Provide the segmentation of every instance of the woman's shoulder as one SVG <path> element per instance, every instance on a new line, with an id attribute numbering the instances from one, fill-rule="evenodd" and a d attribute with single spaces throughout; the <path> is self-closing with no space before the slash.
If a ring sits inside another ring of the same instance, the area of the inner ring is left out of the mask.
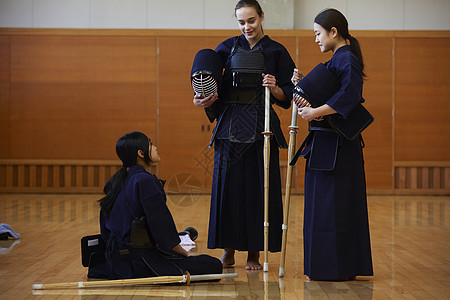
<path id="1" fill-rule="evenodd" d="M 333 71 L 339 73 L 343 73 L 341 72 L 347 73 L 351 69 L 361 69 L 361 64 L 356 56 L 351 50 L 350 46 L 347 45 L 340 48 L 335 52 L 330 60 L 326 64 L 329 69 Z"/>
<path id="2" fill-rule="evenodd" d="M 279 42 L 271 38 L 267 35 L 266 35 L 262 38 L 261 43 L 266 44 L 271 44 L 272 46 L 279 47 L 283 47 L 284 49 L 284 46 Z"/>
<path id="3" fill-rule="evenodd" d="M 130 174 L 129 182 L 128 184 L 132 186 L 137 191 L 141 194 L 147 195 L 145 198 L 155 194 L 159 194 L 164 193 L 163 186 L 158 177 L 146 171 L 142 167 L 142 170 L 138 172 L 134 172 L 133 174 Z"/>
<path id="4" fill-rule="evenodd" d="M 285 46 L 279 42 L 270 38 L 268 35 L 265 35 L 261 41 L 262 45 L 269 46 L 272 48 L 277 49 L 281 49 L 287 51 Z"/>
<path id="5" fill-rule="evenodd" d="M 288 59 L 290 62 L 292 59 L 290 56 L 289 52 L 284 45 L 279 42 L 276 41 L 271 39 L 270 37 L 266 35 L 261 42 L 261 46 L 263 51 L 267 54 L 271 55 L 275 55 L 278 57 L 284 57 L 284 59 Z"/>
<path id="6" fill-rule="evenodd" d="M 333 62 L 338 65 L 344 66 L 350 64 L 359 64 L 359 61 L 355 54 L 352 51 L 350 46 L 346 45 L 338 49 L 334 54 L 331 60 Z"/>
<path id="7" fill-rule="evenodd" d="M 223 41 L 216 47 L 216 52 L 217 50 L 218 49 L 226 48 L 231 49 L 233 47 L 238 40 L 240 36 L 235 36 L 228 38 Z"/>

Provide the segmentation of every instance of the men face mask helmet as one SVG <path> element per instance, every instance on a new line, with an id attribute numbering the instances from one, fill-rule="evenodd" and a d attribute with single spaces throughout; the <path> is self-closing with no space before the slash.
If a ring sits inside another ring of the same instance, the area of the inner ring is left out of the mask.
<path id="1" fill-rule="evenodd" d="M 328 70 L 324 64 L 319 64 L 301 80 L 297 84 L 294 89 L 294 94 L 298 95 L 293 97 L 295 102 L 295 97 L 300 97 L 305 99 L 310 103 L 312 107 L 318 107 L 324 104 L 340 89 L 341 85 L 339 81 L 329 69 Z M 329 115 L 326 118 L 330 125 L 343 136 L 349 140 L 352 140 L 359 136 L 362 131 L 374 121 L 373 117 L 360 102 L 345 118 L 342 117 L 337 114 Z"/>
<path id="2" fill-rule="evenodd" d="M 301 80 L 297 84 L 294 89 L 294 100 L 299 108 L 305 106 L 305 101 L 310 103 L 313 107 L 317 107 L 326 103 L 340 88 L 340 84 L 336 77 L 328 70 L 324 64 L 319 64 Z"/>
<path id="3" fill-rule="evenodd" d="M 305 96 L 305 95 L 303 91 L 300 87 L 296 86 L 294 88 L 293 96 L 293 100 L 295 104 L 296 104 L 298 108 L 309 107 L 312 105 L 304 98 Z"/>
<path id="4" fill-rule="evenodd" d="M 222 76 L 223 66 L 222 61 L 219 54 L 211 49 L 202 49 L 196 54 L 191 71 L 191 82 L 194 92 L 203 96 L 206 97 L 212 94 L 218 93 L 220 90 Z"/>

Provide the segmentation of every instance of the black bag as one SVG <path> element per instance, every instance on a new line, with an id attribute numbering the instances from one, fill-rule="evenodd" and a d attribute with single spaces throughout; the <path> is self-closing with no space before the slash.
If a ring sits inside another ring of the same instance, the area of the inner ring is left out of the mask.
<path id="1" fill-rule="evenodd" d="M 82 265 L 85 267 L 89 267 L 94 261 L 91 262 L 92 255 L 97 252 L 100 252 L 104 254 L 106 248 L 106 244 L 100 234 L 95 234 L 97 235 L 92 235 L 83 237 L 81 240 L 81 247 Z"/>
<path id="2" fill-rule="evenodd" d="M 108 278 L 108 271 L 106 263 L 105 254 L 106 244 L 100 234 L 86 236 L 81 239 L 81 249 L 82 265 L 89 268 L 87 278 Z"/>

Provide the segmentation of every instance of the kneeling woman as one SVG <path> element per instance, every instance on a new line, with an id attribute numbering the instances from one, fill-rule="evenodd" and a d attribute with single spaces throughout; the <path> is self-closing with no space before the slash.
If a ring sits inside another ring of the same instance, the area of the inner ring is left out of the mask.
<path id="1" fill-rule="evenodd" d="M 139 132 L 131 132 L 120 138 L 116 145 L 116 152 L 123 164 L 121 168 L 104 186 L 105 197 L 99 200 L 101 208 L 100 217 L 101 234 L 107 245 L 105 255 L 107 263 L 109 279 L 133 278 L 157 276 L 184 275 L 187 271 L 192 275 L 222 273 L 222 265 L 219 259 L 206 255 L 195 255 L 181 248 L 179 235 L 170 212 L 166 204 L 166 197 L 163 187 L 163 182 L 150 173 L 150 165 L 161 161 L 157 149 L 151 142 L 147 136 Z M 132 224 L 139 220 L 144 221 L 150 243 L 143 245 L 135 240 L 136 236 Z"/>

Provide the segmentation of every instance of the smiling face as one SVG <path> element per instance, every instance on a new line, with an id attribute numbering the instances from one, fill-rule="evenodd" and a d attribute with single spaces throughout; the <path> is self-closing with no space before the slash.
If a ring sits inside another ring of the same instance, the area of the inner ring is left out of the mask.
<path id="1" fill-rule="evenodd" d="M 241 32 L 244 34 L 248 42 L 252 45 L 256 44 L 264 35 L 262 30 L 262 26 L 261 24 L 264 19 L 264 12 L 260 17 L 256 11 L 253 7 L 241 7 L 235 11 Z"/>
<path id="2" fill-rule="evenodd" d="M 334 49 L 336 44 L 336 41 L 334 37 L 333 31 L 329 31 L 325 30 L 322 26 L 316 23 L 314 23 L 314 31 L 315 37 L 316 35 L 315 42 L 319 45 L 321 52 L 323 52 L 324 53 Z"/>
<path id="3" fill-rule="evenodd" d="M 314 23 L 314 33 L 316 37 L 315 42 L 319 45 L 320 49 L 323 53 L 330 51 L 335 52 L 339 48 L 347 44 L 347 42 L 339 33 L 335 26 L 328 31 L 320 25 L 318 23 Z"/>

